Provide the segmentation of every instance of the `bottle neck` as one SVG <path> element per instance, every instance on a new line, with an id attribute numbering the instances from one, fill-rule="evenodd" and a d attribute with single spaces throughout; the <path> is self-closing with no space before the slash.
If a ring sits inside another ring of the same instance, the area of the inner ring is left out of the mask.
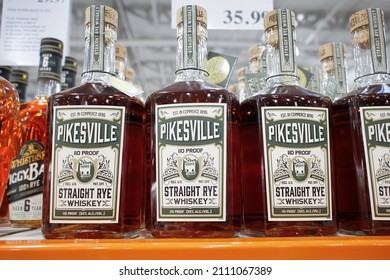
<path id="1" fill-rule="evenodd" d="M 206 69 L 207 59 L 207 28 L 205 24 L 200 21 L 196 20 L 196 12 L 194 8 L 192 13 L 183 13 L 183 21 L 177 25 L 177 42 L 176 73 L 176 77 L 175 81 L 193 81 L 206 79 L 204 78 L 208 76 Z"/>
<path id="2" fill-rule="evenodd" d="M 293 27 L 291 15 L 288 13 L 278 13 L 278 25 L 268 28 L 265 33 L 266 37 L 267 57 L 267 86 L 271 87 L 279 85 L 292 85 L 299 86 L 299 79 L 296 73 L 296 64 L 295 60 L 296 56 L 295 41 L 296 41 L 295 28 Z"/>
<path id="3" fill-rule="evenodd" d="M 117 30 L 115 26 L 105 21 L 105 12 L 95 13 L 91 12 L 92 16 L 90 22 L 86 25 L 85 36 L 84 64 L 81 83 L 93 82 L 97 82 L 103 78 L 108 76 L 115 75 L 115 47 L 117 39 Z"/>
<path id="4" fill-rule="evenodd" d="M 125 80 L 125 72 L 126 64 L 125 60 L 121 59 L 116 59 L 115 64 L 115 73 L 118 79 Z"/>
<path id="5" fill-rule="evenodd" d="M 385 83 L 389 83 L 389 72 L 387 60 L 384 25 L 383 18 L 378 15 L 377 9 L 370 9 L 368 16 L 368 24 L 356 29 L 352 33 L 353 52 L 355 63 L 355 81 L 359 87 L 371 84 Z"/>

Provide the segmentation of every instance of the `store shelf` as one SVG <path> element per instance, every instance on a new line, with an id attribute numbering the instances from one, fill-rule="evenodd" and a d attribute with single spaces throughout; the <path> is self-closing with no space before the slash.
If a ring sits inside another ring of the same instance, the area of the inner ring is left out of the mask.
<path id="1" fill-rule="evenodd" d="M 366 237 L 351 236 L 275 238 L 242 238 L 220 239 L 154 239 L 110 240 L 45 240 L 37 230 L 33 234 L 24 232 L 25 239 L 16 238 L 11 235 L 5 239 L 0 237 L 0 259 L 18 260 L 23 259 L 58 259 L 62 260 L 87 259 L 95 260 L 104 259 L 122 260 L 126 259 L 143 260 L 183 259 L 192 260 L 200 259 L 237 260 L 260 260 L 264 259 L 271 260 L 337 260 L 341 259 L 358 260 L 379 260 L 390 259 L 390 237 Z"/>

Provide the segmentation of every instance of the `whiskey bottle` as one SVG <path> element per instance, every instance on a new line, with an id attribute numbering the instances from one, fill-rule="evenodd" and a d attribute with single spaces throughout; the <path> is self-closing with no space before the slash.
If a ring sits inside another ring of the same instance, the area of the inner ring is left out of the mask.
<path id="1" fill-rule="evenodd" d="M 348 234 L 359 234 L 386 235 L 390 234 L 390 198 L 388 178 L 390 174 L 389 165 L 389 140 L 387 136 L 390 122 L 390 75 L 387 60 L 384 25 L 385 25 L 384 14 L 381 9 L 366 9 L 354 13 L 349 19 L 355 65 L 355 88 L 345 97 L 334 102 L 333 112 L 335 145 L 336 179 L 338 194 L 338 211 L 339 231 Z"/>
<path id="2" fill-rule="evenodd" d="M 68 56 L 65 57 L 65 62 L 62 68 L 61 77 L 61 89 L 62 91 L 73 87 L 76 85 L 76 81 L 77 67 L 78 63 L 76 59 L 72 57 Z"/>
<path id="3" fill-rule="evenodd" d="M 151 94 L 146 101 L 146 131 L 149 138 L 148 153 L 151 157 L 148 161 L 148 170 L 150 174 L 147 197 L 151 209 L 148 213 L 148 228 L 154 237 L 232 237 L 241 225 L 239 166 L 239 103 L 235 96 L 224 89 L 206 81 L 205 64 L 207 60 L 207 17 L 206 10 L 199 6 L 188 6 L 177 9 L 177 31 L 178 45 L 176 78 L 174 83 Z"/>
<path id="4" fill-rule="evenodd" d="M 248 51 L 249 55 L 249 60 L 248 73 L 258 73 L 267 72 L 266 55 L 266 48 L 264 44 L 261 44 L 257 43 L 250 46 Z"/>
<path id="5" fill-rule="evenodd" d="M 42 216 L 42 198 L 44 174 L 44 149 L 46 142 L 46 135 L 47 99 L 53 93 L 60 91 L 61 62 L 63 54 L 63 42 L 54 38 L 42 38 L 40 45 L 40 55 L 36 96 L 34 100 L 20 104 L 19 117 L 19 125 L 17 149 L 17 155 L 12 161 L 11 169 L 7 187 L 7 196 L 9 207 L 9 211 L 10 221 L 13 227 L 23 227 L 36 228 L 41 226 Z M 13 81 L 22 84 L 24 73 L 16 75 L 14 70 L 13 77 L 19 78 Z"/>
<path id="6" fill-rule="evenodd" d="M 127 52 L 125 46 L 121 44 L 117 43 L 115 47 L 115 73 L 118 78 L 122 80 L 125 80 L 126 76 L 126 56 Z"/>
<path id="7" fill-rule="evenodd" d="M 239 102 L 242 102 L 248 97 L 247 92 L 245 81 L 245 75 L 247 71 L 248 68 L 246 67 L 243 67 L 239 68 L 237 73 L 238 75 L 238 92 Z"/>
<path id="8" fill-rule="evenodd" d="M 29 75 L 27 71 L 16 69 L 14 69 L 11 74 L 10 81 L 14 86 L 17 91 L 18 91 L 20 105 L 26 101 L 26 95 L 28 84 L 29 79 Z"/>
<path id="9" fill-rule="evenodd" d="M 144 116 L 143 105 L 138 99 L 130 97 L 115 87 L 118 80 L 115 76 L 115 47 L 117 36 L 118 13 L 110 7 L 102 5 L 91 5 L 85 9 L 85 56 L 81 84 L 77 86 L 51 96 L 48 101 L 47 142 L 46 150 L 44 196 L 43 231 L 45 238 L 120 238 L 137 236 L 143 225 L 141 192 L 144 188 L 144 145 L 143 120 Z"/>
<path id="10" fill-rule="evenodd" d="M 263 91 L 247 99 L 240 105 L 241 115 L 242 178 L 243 190 L 244 222 L 245 231 L 248 235 L 259 236 L 303 236 L 336 234 L 336 227 L 334 201 L 335 197 L 332 188 L 332 148 L 329 116 L 332 102 L 329 98 L 301 87 L 296 73 L 295 52 L 295 16 L 293 10 L 279 9 L 267 13 L 264 20 L 267 51 L 267 85 Z"/>
<path id="11" fill-rule="evenodd" d="M 345 44 L 338 42 L 331 42 L 333 43 L 328 43 L 321 46 L 319 52 L 320 57 L 322 74 L 321 77 L 323 77 L 322 82 L 322 93 L 330 97 L 333 101 L 342 97 L 346 95 L 348 91 L 347 77 L 346 48 Z"/>
<path id="12" fill-rule="evenodd" d="M 9 81 L 2 77 L 0 77 L 0 171 L 0 203 L 3 214 L 1 219 L 5 222 L 6 217 L 4 209 L 6 203 L 4 199 L 5 196 L 7 183 L 12 160 L 16 154 L 15 144 L 16 140 L 16 131 L 18 120 L 19 102 L 18 93 L 13 85 Z"/>

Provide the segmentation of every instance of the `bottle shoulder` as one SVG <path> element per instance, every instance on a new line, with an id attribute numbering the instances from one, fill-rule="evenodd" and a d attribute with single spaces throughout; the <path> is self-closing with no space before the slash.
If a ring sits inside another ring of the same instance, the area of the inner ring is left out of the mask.
<path id="1" fill-rule="evenodd" d="M 334 102 L 334 107 L 343 106 L 350 104 L 353 104 L 361 106 L 371 106 L 390 105 L 390 84 L 381 83 L 379 84 L 374 84 L 358 87 L 354 89 L 345 96 L 339 99 Z"/>

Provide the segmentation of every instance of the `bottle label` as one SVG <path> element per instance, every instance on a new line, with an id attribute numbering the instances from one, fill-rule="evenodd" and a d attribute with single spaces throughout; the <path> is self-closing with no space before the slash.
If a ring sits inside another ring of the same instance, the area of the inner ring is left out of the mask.
<path id="1" fill-rule="evenodd" d="M 156 192 L 157 208 L 157 221 L 226 221 L 226 123 L 227 117 L 226 104 L 192 103 L 194 104 L 156 105 L 156 122 L 157 126 L 156 139 L 156 174 L 157 188 Z"/>
<path id="2" fill-rule="evenodd" d="M 278 13 L 278 38 L 280 62 L 280 69 L 281 73 L 286 73 L 284 72 L 290 73 L 295 72 L 296 65 L 295 64 L 295 39 L 292 33 L 293 28 L 292 23 L 293 18 L 288 10 L 282 9 L 280 13 Z"/>
<path id="3" fill-rule="evenodd" d="M 371 53 L 373 64 L 373 69 L 374 73 L 387 73 L 387 64 L 386 45 L 383 19 L 380 9 L 368 9 L 368 18 L 370 30 L 370 39 Z"/>
<path id="4" fill-rule="evenodd" d="M 53 138 L 51 186 L 50 223 L 117 223 L 120 198 L 121 172 L 123 145 L 123 135 L 125 115 L 125 107 L 107 106 L 62 106 L 54 107 Z"/>
<path id="5" fill-rule="evenodd" d="M 273 221 L 305 221 L 332 220 L 330 160 L 328 120 L 328 110 L 324 108 L 302 107 L 262 107 L 264 150 L 264 155 L 266 174 L 266 186 L 268 213 L 268 220 Z"/>
<path id="6" fill-rule="evenodd" d="M 373 220 L 390 220 L 390 157 L 389 153 L 390 143 L 390 107 L 360 107 L 360 112 L 363 136 L 364 149 L 365 153 L 366 167 L 370 197 L 371 211 Z"/>
<path id="7" fill-rule="evenodd" d="M 9 209 L 10 219 L 15 221 L 20 220 L 42 220 L 42 200 L 43 186 L 44 164 L 44 147 L 41 142 L 32 140 L 24 143 L 19 150 L 16 158 L 12 160 L 7 189 L 7 197 L 9 205 Z"/>
<path id="8" fill-rule="evenodd" d="M 61 60 L 62 58 L 60 54 L 53 52 L 54 53 L 48 52 L 44 52 L 46 53 L 41 53 L 40 58 L 40 60 L 38 72 L 38 79 L 40 79 L 44 78 L 54 80 L 60 82 L 61 80 Z"/>
<path id="9" fill-rule="evenodd" d="M 266 80 L 267 76 L 265 72 L 259 72 L 257 73 L 253 73 L 245 74 L 245 82 L 247 94 L 249 96 L 251 96 L 261 91 L 266 85 Z"/>
<path id="10" fill-rule="evenodd" d="M 341 43 L 334 43 L 332 44 L 333 52 L 333 59 L 335 75 L 335 78 L 338 82 L 338 86 L 336 90 L 336 92 L 340 94 L 344 94 L 347 93 L 346 70 L 344 66 L 345 56 L 344 57 L 343 44 Z"/>
<path id="11" fill-rule="evenodd" d="M 105 25 L 105 7 L 102 5 L 93 5 L 91 6 L 94 10 L 90 14 L 90 30 L 89 49 L 94 50 L 90 58 L 90 62 L 88 66 L 89 71 L 104 71 L 104 41 L 105 31 L 104 33 Z M 109 36 L 109 34 L 106 35 Z"/>

